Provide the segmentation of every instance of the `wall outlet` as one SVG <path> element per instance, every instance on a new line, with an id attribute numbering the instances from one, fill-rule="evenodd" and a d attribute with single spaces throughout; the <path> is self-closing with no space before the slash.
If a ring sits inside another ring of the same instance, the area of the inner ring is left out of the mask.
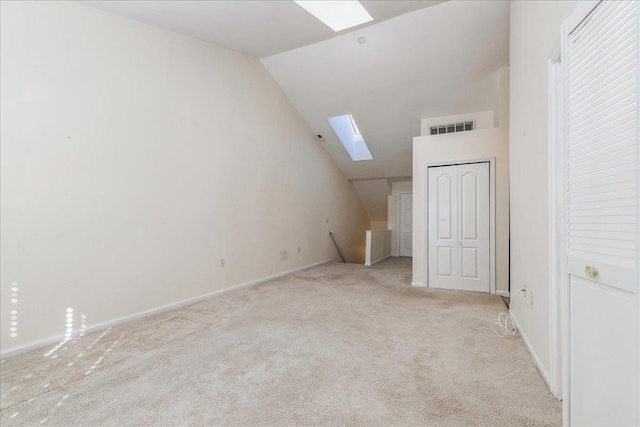
<path id="1" fill-rule="evenodd" d="M 221 258 L 220 261 L 220 267 L 225 267 L 225 258 Z"/>
<path id="2" fill-rule="evenodd" d="M 329 223 L 329 217 L 326 217 L 326 223 Z"/>
<path id="3" fill-rule="evenodd" d="M 299 254 L 301 249 L 299 245 L 297 248 L 297 253 Z"/>

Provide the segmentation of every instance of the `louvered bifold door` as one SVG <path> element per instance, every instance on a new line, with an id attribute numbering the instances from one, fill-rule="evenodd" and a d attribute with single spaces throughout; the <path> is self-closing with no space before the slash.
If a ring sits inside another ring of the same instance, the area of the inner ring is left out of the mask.
<path id="1" fill-rule="evenodd" d="M 567 245 L 569 284 L 569 416 L 571 425 L 637 425 L 638 416 L 638 269 L 638 1 L 615 2 L 603 0 L 573 29 L 565 29 L 565 56 L 566 101 Z"/>

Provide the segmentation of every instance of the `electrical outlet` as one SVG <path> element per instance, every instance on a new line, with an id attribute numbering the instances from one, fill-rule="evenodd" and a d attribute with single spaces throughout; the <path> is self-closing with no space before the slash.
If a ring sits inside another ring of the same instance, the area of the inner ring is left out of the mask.
<path id="1" fill-rule="evenodd" d="M 297 253 L 299 254 L 301 249 L 299 245 L 297 248 Z"/>
<path id="2" fill-rule="evenodd" d="M 225 267 L 225 258 L 221 258 L 220 261 L 220 267 Z"/>
<path id="3" fill-rule="evenodd" d="M 326 223 L 329 223 L 329 217 L 326 217 Z"/>

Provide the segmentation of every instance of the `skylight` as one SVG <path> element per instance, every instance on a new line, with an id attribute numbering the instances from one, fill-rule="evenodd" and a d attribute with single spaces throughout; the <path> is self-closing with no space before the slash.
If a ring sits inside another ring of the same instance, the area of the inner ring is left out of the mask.
<path id="1" fill-rule="evenodd" d="M 299 5 L 336 32 L 361 24 L 374 20 L 371 16 L 361 4 L 356 0 L 329 1 L 317 0 L 293 0 Z"/>
<path id="2" fill-rule="evenodd" d="M 330 124 L 353 161 L 371 160 L 373 158 L 351 114 L 327 118 Z"/>

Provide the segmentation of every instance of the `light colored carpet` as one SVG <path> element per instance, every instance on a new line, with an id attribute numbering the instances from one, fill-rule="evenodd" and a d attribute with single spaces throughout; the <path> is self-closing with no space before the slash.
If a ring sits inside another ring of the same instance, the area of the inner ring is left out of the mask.
<path id="1" fill-rule="evenodd" d="M 498 338 L 491 325 L 506 308 L 499 296 L 410 287 L 410 260 L 393 258 L 372 267 L 332 263 L 166 313 L 119 326 L 72 341 L 45 357 L 50 348 L 7 359 L 1 365 L 1 425 L 243 425 L 561 425 L 561 404 L 551 396 L 519 337 Z"/>

